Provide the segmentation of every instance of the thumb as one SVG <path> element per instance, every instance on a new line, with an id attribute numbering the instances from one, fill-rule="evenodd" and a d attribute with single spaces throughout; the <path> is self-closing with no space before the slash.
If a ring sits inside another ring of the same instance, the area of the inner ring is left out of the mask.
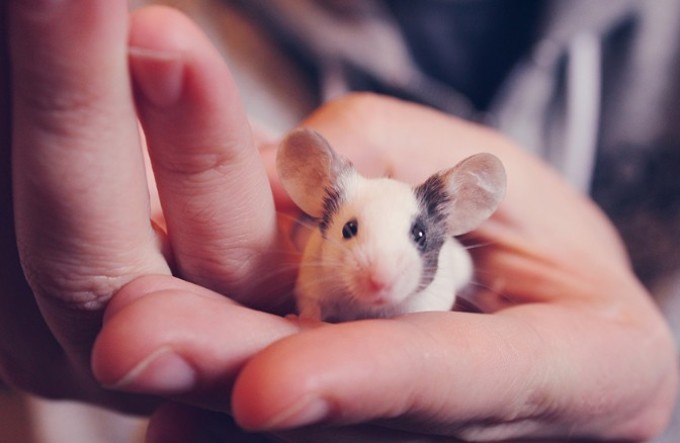
<path id="1" fill-rule="evenodd" d="M 614 367 L 631 367 L 630 352 L 613 353 L 606 347 L 621 330 L 592 316 L 582 315 L 577 326 L 570 310 L 543 305 L 526 305 L 493 315 L 468 314 L 451 312 L 410 315 L 398 319 L 348 323 L 308 331 L 285 339 L 271 346 L 248 363 L 235 384 L 232 402 L 234 415 L 239 425 L 252 430 L 280 430 L 316 424 L 346 424 L 375 421 L 428 434 L 440 434 L 475 440 L 491 440 L 524 437 L 544 438 L 561 436 L 588 437 L 611 432 L 610 438 L 621 437 L 616 432 L 629 432 L 640 423 L 632 419 L 644 406 L 634 402 L 622 410 L 610 393 L 618 391 L 621 396 L 640 394 L 631 390 L 621 393 L 627 375 L 608 371 Z M 558 334 L 564 329 L 584 331 L 597 330 L 601 336 L 589 346 L 580 346 L 578 334 Z M 598 356 L 607 355 L 608 365 L 598 364 Z M 659 391 L 645 397 L 658 398 Z"/>

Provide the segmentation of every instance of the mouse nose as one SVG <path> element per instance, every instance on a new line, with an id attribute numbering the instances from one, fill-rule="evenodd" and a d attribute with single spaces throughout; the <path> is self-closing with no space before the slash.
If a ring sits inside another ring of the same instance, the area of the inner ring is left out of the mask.
<path id="1" fill-rule="evenodd" d="M 387 278 L 383 275 L 379 273 L 375 272 L 371 272 L 368 277 L 368 287 L 371 292 L 381 292 L 389 288 L 390 284 Z"/>
<path id="2" fill-rule="evenodd" d="M 364 281 L 366 292 L 369 297 L 382 300 L 385 299 L 389 299 L 389 295 L 394 285 L 395 275 L 382 267 L 373 265 L 366 270 Z"/>

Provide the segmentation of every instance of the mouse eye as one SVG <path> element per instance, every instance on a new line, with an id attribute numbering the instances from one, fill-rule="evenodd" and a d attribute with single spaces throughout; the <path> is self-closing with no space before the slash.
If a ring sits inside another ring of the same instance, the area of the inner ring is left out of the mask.
<path id="1" fill-rule="evenodd" d="M 420 250 L 425 249 L 427 239 L 426 232 L 424 226 L 419 222 L 417 222 L 412 225 L 411 232 L 412 238 Z"/>
<path id="2" fill-rule="evenodd" d="M 358 229 L 358 223 L 356 219 L 353 219 L 349 221 L 343 226 L 342 233 L 344 239 L 350 239 L 357 235 Z"/>

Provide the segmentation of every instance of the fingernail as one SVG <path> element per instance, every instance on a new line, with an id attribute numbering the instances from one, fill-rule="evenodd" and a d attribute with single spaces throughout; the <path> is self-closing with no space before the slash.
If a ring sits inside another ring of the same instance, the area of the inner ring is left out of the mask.
<path id="1" fill-rule="evenodd" d="M 285 429 L 309 425 L 321 422 L 329 417 L 331 410 L 330 405 L 325 401 L 315 396 L 307 396 L 282 411 L 270 419 L 263 428 L 269 430 Z"/>
<path id="2" fill-rule="evenodd" d="M 128 50 L 131 71 L 136 91 L 147 101 L 158 107 L 167 107 L 173 105 L 179 100 L 182 91 L 184 74 L 182 55 L 178 52 L 160 51 L 133 47 Z"/>
<path id="3" fill-rule="evenodd" d="M 169 347 L 162 347 L 144 359 L 118 381 L 108 386 L 110 389 L 161 395 L 184 393 L 190 391 L 196 384 L 197 379 L 195 369 Z"/>

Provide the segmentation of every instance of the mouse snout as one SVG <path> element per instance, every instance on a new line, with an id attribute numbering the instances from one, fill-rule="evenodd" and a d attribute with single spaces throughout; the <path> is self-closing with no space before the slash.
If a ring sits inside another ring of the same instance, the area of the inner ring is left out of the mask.
<path id="1" fill-rule="evenodd" d="M 393 280 L 392 276 L 387 275 L 379 270 L 371 269 L 367 272 L 366 280 L 368 289 L 372 292 L 378 293 L 386 291 L 390 289 L 393 283 Z"/>
<path id="2" fill-rule="evenodd" d="M 378 306 L 388 304 L 394 302 L 395 295 L 394 290 L 397 278 L 398 278 L 394 271 L 385 266 L 380 264 L 373 263 L 368 265 L 356 275 L 359 290 L 357 294 L 362 301 L 369 304 Z"/>

